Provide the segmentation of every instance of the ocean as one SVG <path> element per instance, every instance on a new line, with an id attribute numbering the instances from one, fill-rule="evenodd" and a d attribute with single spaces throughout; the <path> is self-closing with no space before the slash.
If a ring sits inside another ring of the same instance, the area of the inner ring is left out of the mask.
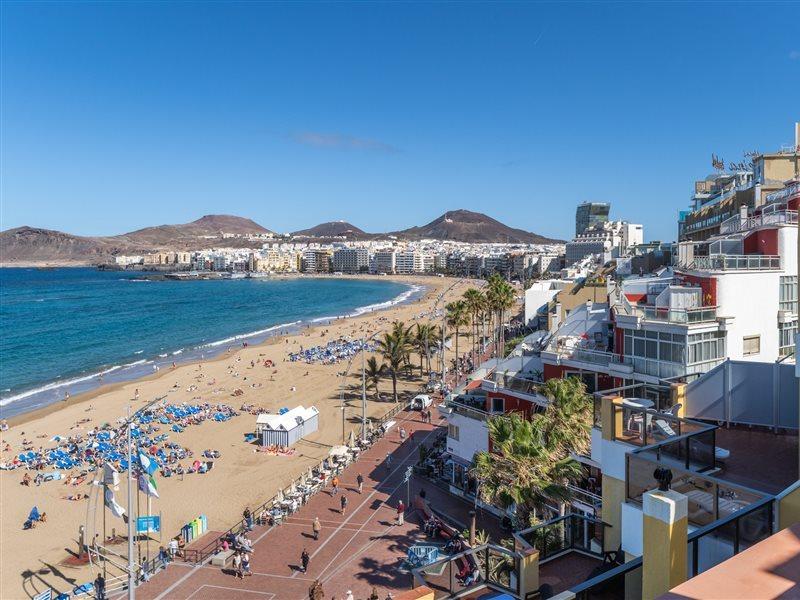
<path id="1" fill-rule="evenodd" d="M 63 268 L 52 269 L 0 268 L 0 417 L 6 418 L 61 400 L 68 390 L 72 396 L 95 388 L 99 385 L 134 379 L 153 372 L 155 366 L 206 358 L 247 341 L 254 344 L 281 332 L 347 315 L 359 314 L 420 296 L 422 288 L 379 279 L 297 278 L 170 281 L 152 281 L 146 273 L 101 271 L 89 268 Z"/>

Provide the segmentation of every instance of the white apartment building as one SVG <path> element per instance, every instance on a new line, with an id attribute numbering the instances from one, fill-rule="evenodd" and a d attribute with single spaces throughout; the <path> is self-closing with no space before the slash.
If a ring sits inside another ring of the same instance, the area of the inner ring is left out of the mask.
<path id="1" fill-rule="evenodd" d="M 396 253 L 394 248 L 388 248 L 376 250 L 371 259 L 370 270 L 371 273 L 379 273 L 394 274 L 396 271 Z"/>
<path id="2" fill-rule="evenodd" d="M 367 248 L 361 247 L 347 248 L 339 248 L 334 251 L 332 259 L 332 268 L 334 272 L 353 273 L 358 273 L 369 267 L 369 256 Z"/>
<path id="3" fill-rule="evenodd" d="M 397 274 L 411 274 L 424 272 L 424 263 L 423 254 L 415 250 L 406 250 L 406 251 L 395 253 L 395 269 Z"/>
<path id="4" fill-rule="evenodd" d="M 566 244 L 566 262 L 567 266 L 579 261 L 583 258 L 590 255 L 603 255 L 604 259 L 624 254 L 626 249 L 643 242 L 643 225 L 618 221 L 610 221 L 595 224 Z"/>

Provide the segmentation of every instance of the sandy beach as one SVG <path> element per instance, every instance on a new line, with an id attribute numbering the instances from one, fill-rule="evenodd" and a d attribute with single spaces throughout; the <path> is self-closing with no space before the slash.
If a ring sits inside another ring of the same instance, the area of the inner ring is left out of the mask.
<path id="1" fill-rule="evenodd" d="M 53 447 L 50 437 L 81 434 L 106 422 L 115 423 L 130 405 L 134 410 L 157 397 L 166 396 L 167 404 L 193 403 L 227 404 L 238 411 L 244 403 L 276 412 L 282 407 L 316 406 L 320 412 L 320 429 L 297 445 L 293 456 L 276 456 L 254 451 L 255 445 L 244 442 L 244 435 L 255 430 L 255 416 L 244 412 L 224 422 L 207 421 L 174 434 L 165 425 L 161 431 L 169 433 L 169 440 L 193 451 L 196 458 L 207 448 L 221 452 L 210 473 L 157 478 L 160 498 L 153 500 L 152 513 L 162 515 L 163 543 L 187 521 L 205 513 L 211 530 L 224 530 L 240 519 L 242 508 L 261 503 L 328 454 L 330 447 L 342 442 L 342 415 L 340 395 L 346 361 L 333 364 L 289 362 L 286 355 L 342 337 L 360 338 L 385 329 L 396 319 L 412 325 L 432 309 L 438 296 L 444 292 L 447 303 L 476 283 L 436 277 L 392 278 L 426 286 L 425 295 L 418 300 L 373 313 L 335 321 L 291 335 L 273 338 L 260 345 L 238 346 L 212 360 L 178 366 L 136 381 L 113 385 L 9 420 L 10 428 L 0 438 L 1 461 L 9 461 L 20 451 L 22 439 L 32 440 L 34 449 Z M 77 549 L 78 529 L 87 519 L 87 500 L 70 501 L 65 496 L 88 492 L 89 479 L 77 486 L 65 485 L 63 480 L 27 486 L 20 485 L 25 469 L 0 472 L 0 553 L 3 561 L 0 589 L 1 598 L 30 598 L 35 580 L 37 590 L 46 584 L 61 592 L 91 579 L 89 568 L 60 564 Z M 369 416 L 379 416 L 393 407 L 390 377 L 380 381 L 381 401 L 369 391 L 367 409 Z M 345 410 L 345 432 L 360 426 L 362 404 L 358 400 Z M 22 525 L 34 504 L 49 520 L 28 531 Z M 422 381 L 417 368 L 412 377 L 400 379 L 398 386 L 407 396 L 417 391 Z M 108 529 L 124 530 L 123 521 L 108 514 Z M 360 387 L 360 373 L 352 373 L 345 382 L 350 388 Z M 124 504 L 126 489 L 123 482 L 116 497 Z M 466 334 L 460 348 L 467 349 Z M 233 395 L 235 389 L 243 390 L 241 395 Z M 274 366 L 263 366 L 268 359 Z"/>

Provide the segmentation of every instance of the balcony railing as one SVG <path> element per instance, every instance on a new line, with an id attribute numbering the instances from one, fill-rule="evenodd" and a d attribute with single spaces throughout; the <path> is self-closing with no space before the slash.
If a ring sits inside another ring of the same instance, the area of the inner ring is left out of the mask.
<path id="1" fill-rule="evenodd" d="M 603 530 L 605 525 L 602 521 L 588 517 L 582 514 L 571 513 L 512 534 L 516 541 L 521 547 L 526 549 L 535 548 L 539 553 L 540 564 L 566 552 L 576 550 L 602 558 L 603 538 Z"/>
<path id="2" fill-rule="evenodd" d="M 450 409 L 455 413 L 462 415 L 469 418 L 485 421 L 492 417 L 493 415 L 485 411 L 479 403 L 474 403 L 464 398 L 456 397 L 446 400 L 445 406 Z"/>
<path id="3" fill-rule="evenodd" d="M 783 210 L 781 211 L 768 212 L 744 218 L 738 215 L 732 217 L 723 222 L 720 226 L 720 233 L 723 234 L 745 231 L 768 225 L 797 224 L 797 211 Z"/>
<path id="4" fill-rule="evenodd" d="M 504 373 L 496 372 L 493 375 L 493 381 L 500 387 L 513 391 L 534 395 L 540 395 L 543 385 L 541 382 L 535 381 L 528 379 L 510 376 Z"/>
<path id="5" fill-rule="evenodd" d="M 681 363 L 671 362 L 632 356 L 622 356 L 614 355 L 611 364 L 615 364 L 628 365 L 632 367 L 634 372 L 652 376 L 661 379 L 683 376 L 687 371 L 687 366 Z"/>
<path id="6" fill-rule="evenodd" d="M 682 324 L 690 324 L 716 321 L 717 315 L 717 307 L 676 308 L 649 306 L 636 307 L 636 313 L 645 320 L 666 322 Z"/>
<path id="7" fill-rule="evenodd" d="M 692 269 L 714 271 L 739 270 L 751 270 L 755 271 L 772 270 L 781 270 L 780 256 L 772 255 L 744 255 L 722 254 L 714 254 L 709 256 L 696 256 L 688 268 Z"/>
<path id="8" fill-rule="evenodd" d="M 552 352 L 560 356 L 558 358 L 605 366 L 609 364 L 613 361 L 614 357 L 613 353 L 603 351 L 569 347 L 559 347 L 554 344 L 549 347 L 546 351 Z"/>
<path id="9" fill-rule="evenodd" d="M 769 203 L 781 202 L 797 194 L 800 194 L 800 182 L 796 182 L 788 186 L 783 189 L 770 194 L 766 196 L 765 201 Z"/>

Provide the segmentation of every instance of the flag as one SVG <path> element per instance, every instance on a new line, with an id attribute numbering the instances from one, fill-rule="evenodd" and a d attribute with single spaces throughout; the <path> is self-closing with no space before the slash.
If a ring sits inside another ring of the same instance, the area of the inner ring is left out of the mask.
<path id="1" fill-rule="evenodd" d="M 119 474 L 110 462 L 104 463 L 103 483 L 107 486 L 113 486 L 115 490 L 118 489 L 119 481 Z"/>
<path id="2" fill-rule="evenodd" d="M 156 483 L 154 479 L 151 475 L 147 475 L 144 473 L 140 473 L 138 481 L 139 485 L 139 489 L 148 496 L 159 498 L 159 495 L 157 491 L 157 487 Z"/>
<path id="3" fill-rule="evenodd" d="M 139 462 L 143 470 L 149 475 L 151 475 L 158 470 L 158 465 L 155 460 L 151 460 L 148 456 L 141 452 L 139 452 Z"/>
<path id="4" fill-rule="evenodd" d="M 127 521 L 124 508 L 116 502 L 113 490 L 108 487 L 105 490 L 105 496 L 104 494 L 105 505 L 112 513 L 115 517 L 120 517 Z"/>

